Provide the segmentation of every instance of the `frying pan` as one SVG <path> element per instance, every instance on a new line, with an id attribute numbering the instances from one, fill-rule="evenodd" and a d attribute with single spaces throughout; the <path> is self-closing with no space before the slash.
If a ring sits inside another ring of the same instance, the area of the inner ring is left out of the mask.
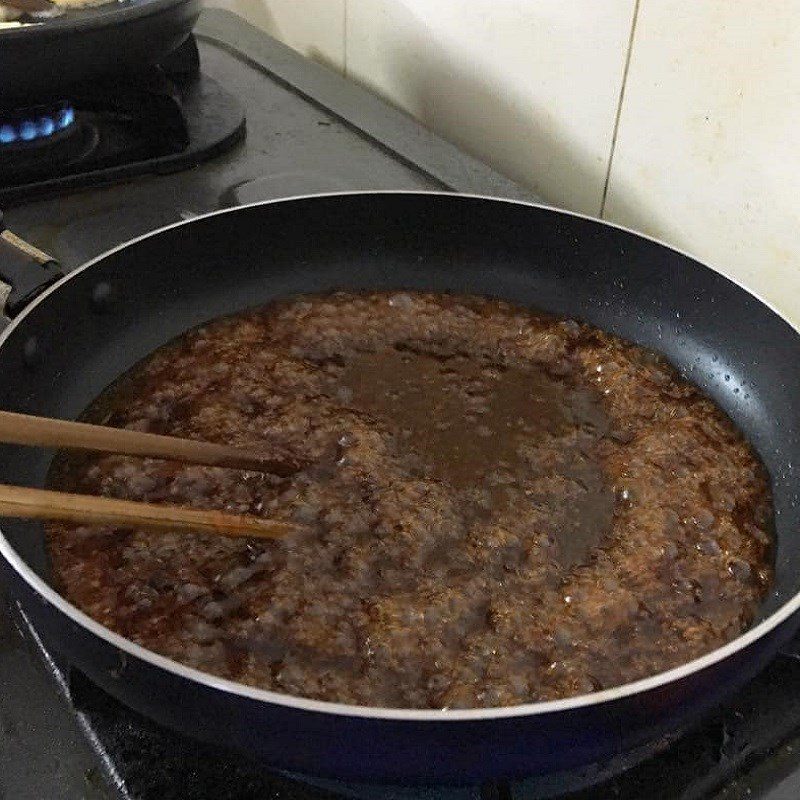
<path id="1" fill-rule="evenodd" d="M 3 521 L 0 543 L 2 569 L 23 610 L 44 640 L 120 701 L 166 725 L 219 746 L 237 749 L 278 768 L 348 780 L 432 783 L 466 783 L 555 772 L 601 761 L 687 726 L 754 675 L 799 627 L 800 545 L 798 538 L 797 470 L 800 463 L 800 335 L 789 323 L 742 287 L 673 249 L 618 227 L 550 208 L 470 196 L 393 192 L 311 196 L 226 210 L 164 228 L 102 255 L 50 287 L 19 314 L 0 339 L 0 408 L 35 414 L 76 417 L 106 385 L 163 342 L 211 318 L 296 293 L 343 289 L 422 289 L 487 295 L 577 318 L 662 352 L 731 416 L 763 457 L 772 478 L 776 515 L 776 583 L 755 626 L 725 646 L 682 667 L 617 688 L 558 701 L 491 709 L 432 711 L 358 707 L 309 700 L 246 687 L 186 667 L 142 649 L 91 620 L 50 589 L 42 526 L 20 521 Z M 0 450 L 0 481 L 40 487 L 46 478 L 48 454 L 7 446 Z"/>
<path id="2" fill-rule="evenodd" d="M 40 103 L 52 99 L 68 99 L 68 87 L 79 82 L 135 71 L 158 61 L 178 47 L 188 36 L 200 12 L 202 0 L 113 0 L 105 5 L 68 11 L 63 15 L 41 23 L 0 30 L 0 108 L 8 109 L 34 102 Z"/>

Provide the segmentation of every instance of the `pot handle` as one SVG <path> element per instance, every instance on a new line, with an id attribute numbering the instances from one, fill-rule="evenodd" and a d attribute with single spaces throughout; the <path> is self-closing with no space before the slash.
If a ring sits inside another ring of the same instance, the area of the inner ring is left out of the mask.
<path id="1" fill-rule="evenodd" d="M 29 303 L 44 290 L 64 275 L 60 266 L 52 257 L 22 239 L 6 228 L 0 210 L 0 328 L 2 328 L 2 315 L 12 319 Z"/>

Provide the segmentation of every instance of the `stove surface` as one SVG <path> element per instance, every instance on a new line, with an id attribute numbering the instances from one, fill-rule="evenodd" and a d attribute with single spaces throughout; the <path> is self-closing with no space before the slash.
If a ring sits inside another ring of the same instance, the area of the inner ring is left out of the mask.
<path id="1" fill-rule="evenodd" d="M 130 712 L 46 650 L 17 607 L 10 603 L 8 615 L 0 609 L 0 799 L 182 800 L 308 800 L 347 796 L 370 800 L 526 800 L 541 797 L 577 800 L 633 799 L 780 800 L 800 797 L 800 641 L 791 644 L 762 675 L 702 724 L 670 743 L 658 743 L 660 750 L 621 755 L 617 761 L 566 775 L 458 789 L 349 786 L 273 773 L 243 759 L 190 741 Z M 125 183 L 77 192 L 49 200 L 15 200 L 4 216 L 10 229 L 55 256 L 67 270 L 126 240 L 168 223 L 235 204 L 307 193 L 360 189 L 405 189 L 444 190 L 535 200 L 530 194 L 341 77 L 306 60 L 228 12 L 205 11 L 196 29 L 202 73 L 234 96 L 246 108 L 247 138 L 225 153 L 190 170 L 135 178 Z"/>
<path id="2" fill-rule="evenodd" d="M 95 188 L 45 200 L 13 203 L 4 207 L 7 227 L 57 258 L 67 270 L 124 241 L 161 226 L 205 212 L 247 202 L 308 193 L 369 189 L 451 190 L 536 200 L 531 194 L 420 127 L 417 123 L 334 73 L 303 58 L 229 12 L 206 11 L 196 27 L 201 72 L 233 94 L 245 108 L 247 131 L 246 139 L 218 157 L 189 170 L 137 178 L 121 184 Z"/>

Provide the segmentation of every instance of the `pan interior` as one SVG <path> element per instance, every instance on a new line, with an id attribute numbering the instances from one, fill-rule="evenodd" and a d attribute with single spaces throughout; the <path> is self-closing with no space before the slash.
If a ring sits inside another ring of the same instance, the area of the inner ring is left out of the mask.
<path id="1" fill-rule="evenodd" d="M 741 288 L 706 267 L 659 244 L 605 224 L 549 209 L 477 198 L 430 194 L 386 193 L 316 197 L 259 205 L 201 218 L 145 238 L 108 255 L 76 275 L 31 309 L 0 346 L 0 408 L 73 419 L 114 379 L 162 343 L 207 320 L 277 298 L 329 290 L 410 289 L 479 294 L 581 319 L 665 354 L 687 378 L 701 387 L 727 412 L 756 448 L 771 474 L 776 510 L 776 584 L 762 611 L 766 616 L 800 590 L 800 555 L 795 532 L 799 521 L 795 472 L 800 461 L 800 425 L 795 398 L 800 397 L 800 337 L 791 326 Z M 0 482 L 43 486 L 52 453 L 0 446 Z M 3 531 L 20 555 L 44 578 L 48 573 L 42 527 L 34 523 L 3 521 Z"/>

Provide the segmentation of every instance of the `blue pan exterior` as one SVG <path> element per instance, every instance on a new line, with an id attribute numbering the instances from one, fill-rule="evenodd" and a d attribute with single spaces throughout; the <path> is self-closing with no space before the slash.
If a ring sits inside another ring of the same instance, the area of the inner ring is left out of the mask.
<path id="1" fill-rule="evenodd" d="M 3 569 L 12 591 L 45 641 L 120 701 L 170 727 L 219 746 L 239 750 L 280 769 L 359 782 L 460 784 L 557 772 L 606 759 L 689 724 L 757 673 L 800 625 L 796 610 L 800 571 L 795 463 L 800 465 L 800 337 L 788 323 L 745 290 L 682 254 L 619 228 L 550 209 L 488 199 L 412 193 L 356 193 L 263 204 L 205 217 L 155 233 L 101 257 L 37 301 L 0 342 L 0 408 L 73 417 L 111 380 L 169 337 L 213 317 L 298 292 L 369 288 L 420 288 L 488 294 L 582 318 L 663 352 L 720 403 L 755 444 L 771 472 L 777 512 L 776 587 L 763 612 L 767 621 L 750 637 L 715 657 L 657 680 L 557 706 L 491 711 L 470 716 L 435 712 L 414 716 L 285 702 L 193 674 L 91 629 L 61 598 L 46 597 L 26 569 L 48 578 L 41 526 L 19 521 L 3 522 Z M 0 446 L 0 481 L 41 486 L 48 466 L 48 454 Z"/>

